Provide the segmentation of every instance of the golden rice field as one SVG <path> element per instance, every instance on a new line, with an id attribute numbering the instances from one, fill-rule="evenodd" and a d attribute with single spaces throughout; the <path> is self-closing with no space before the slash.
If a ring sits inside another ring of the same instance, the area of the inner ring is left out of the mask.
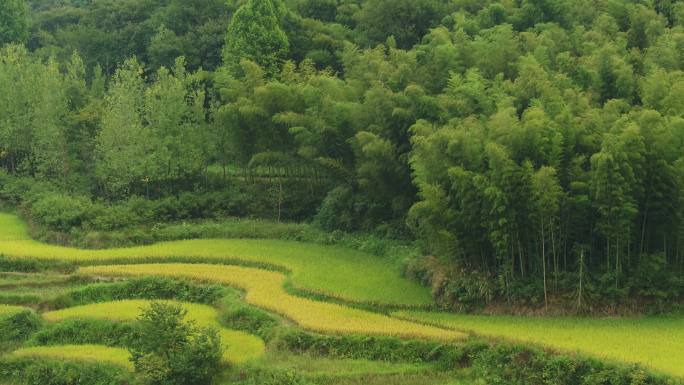
<path id="1" fill-rule="evenodd" d="M 294 287 L 354 302 L 411 306 L 429 306 L 433 304 L 429 289 L 409 280 L 402 278 L 398 267 L 390 261 L 346 248 L 289 241 L 228 239 L 206 239 L 165 242 L 147 246 L 101 250 L 87 250 L 44 244 L 31 239 L 28 234 L 26 225 L 18 216 L 7 213 L 0 213 L 0 255 L 66 261 L 83 264 L 131 262 L 151 262 L 177 257 L 207 261 L 233 260 L 248 263 L 260 263 L 282 267 L 291 272 L 291 279 Z"/>
<path id="2" fill-rule="evenodd" d="M 261 338 L 244 332 L 222 328 L 218 321 L 219 316 L 217 310 L 209 306 L 175 301 L 163 301 L 181 306 L 188 311 L 187 319 L 195 322 L 198 326 L 215 328 L 219 333 L 224 349 L 223 359 L 229 363 L 238 364 L 261 357 L 265 352 L 265 344 Z M 141 314 L 141 310 L 150 306 L 153 301 L 141 300 L 125 300 L 91 304 L 44 313 L 43 318 L 50 322 L 57 322 L 74 319 L 100 319 L 114 321 L 129 321 L 134 320 Z"/>
<path id="3" fill-rule="evenodd" d="M 658 371 L 684 377 L 684 319 L 673 317 L 622 318 L 532 317 L 498 316 L 478 316 L 443 313 L 401 311 L 392 314 L 400 318 L 433 324 L 464 331 L 471 331 L 484 336 L 504 338 L 527 343 L 531 343 L 569 352 L 577 352 L 615 361 L 640 364 Z"/>
<path id="4" fill-rule="evenodd" d="M 31 358 L 64 361 L 70 361 L 93 362 L 109 364 L 121 367 L 131 371 L 133 370 L 133 366 L 129 359 L 131 354 L 125 349 L 115 348 L 99 345 L 65 345 L 61 346 L 33 347 L 24 348 L 14 351 L 11 355 L 17 358 Z"/>
<path id="5" fill-rule="evenodd" d="M 456 340 L 466 337 L 463 333 L 401 320 L 377 313 L 291 295 L 284 290 L 283 286 L 287 278 L 284 274 L 265 270 L 238 266 L 199 264 L 141 264 L 139 265 L 116 265 L 83 267 L 78 270 L 80 274 L 100 276 L 155 276 L 179 278 L 187 278 L 200 281 L 223 284 L 239 288 L 246 292 L 246 302 L 289 318 L 305 329 L 325 333 L 345 333 L 385 335 L 409 338 L 427 338 L 443 340 Z M 64 312 L 75 311 L 74 309 L 65 309 Z M 47 313 L 47 320 L 54 316 Z"/>

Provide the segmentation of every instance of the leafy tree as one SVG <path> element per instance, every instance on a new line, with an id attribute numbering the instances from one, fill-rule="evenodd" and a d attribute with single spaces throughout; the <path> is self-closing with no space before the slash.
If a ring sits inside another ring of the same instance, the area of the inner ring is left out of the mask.
<path id="1" fill-rule="evenodd" d="M 330 22 L 334 21 L 337 14 L 338 2 L 337 0 L 300 0 L 298 3 L 298 8 L 301 15 L 307 17 L 318 19 L 324 21 Z"/>
<path id="2" fill-rule="evenodd" d="M 44 56 L 54 55 L 60 60 L 67 60 L 75 49 L 82 55 L 86 68 L 90 69 L 99 64 L 109 77 L 114 73 L 118 65 L 133 56 L 150 66 L 153 72 L 161 66 L 172 67 L 177 56 L 186 56 L 188 69 L 194 71 L 198 69 L 213 70 L 221 65 L 221 50 L 225 42 L 225 31 L 230 19 L 231 7 L 225 0 L 133 0 L 99 1 L 65 1 L 53 2 L 41 1 L 33 7 L 28 43 L 29 47 Z"/>
<path id="3" fill-rule="evenodd" d="M 134 183 L 140 184 L 148 182 L 153 173 L 150 151 L 153 147 L 151 132 L 144 124 L 143 120 L 144 108 L 144 81 L 142 77 L 143 71 L 137 60 L 132 59 L 125 62 L 116 72 L 111 82 L 110 87 L 105 98 L 105 109 L 103 113 L 101 127 L 96 139 L 96 158 L 95 175 L 109 195 L 115 197 L 129 194 Z"/>
<path id="4" fill-rule="evenodd" d="M 513 23 L 518 30 L 524 30 L 534 26 L 539 23 L 555 22 L 567 27 L 568 22 L 566 18 L 570 7 L 574 7 L 563 0 L 522 0 L 521 5 L 517 12 L 512 18 Z"/>
<path id="5" fill-rule="evenodd" d="M 472 44 L 473 56 L 475 59 L 475 65 L 486 78 L 494 78 L 497 74 L 502 74 L 507 78 L 514 78 L 516 71 L 515 64 L 520 54 L 518 50 L 518 38 L 509 24 L 504 24 L 480 32 L 475 38 Z"/>
<path id="6" fill-rule="evenodd" d="M 25 4 L 24 0 L 3 0 L 0 4 L 0 47 L 8 43 L 20 43 L 25 41 L 27 37 L 28 28 L 26 4 Z"/>
<path id="7" fill-rule="evenodd" d="M 633 100 L 636 84 L 634 77 L 634 70 L 632 66 L 614 52 L 613 47 L 607 47 L 595 53 L 597 62 L 595 66 L 596 80 L 595 88 L 597 89 L 600 102 L 603 103 L 611 99 L 624 99 L 629 102 Z"/>
<path id="8" fill-rule="evenodd" d="M 418 65 L 416 71 L 419 71 L 420 82 L 426 90 L 436 94 L 441 92 L 447 85 L 449 79 L 457 74 L 461 74 L 472 65 L 473 60 L 471 47 L 472 38 L 462 29 L 452 32 L 444 26 L 440 26 L 431 30 L 423 39 L 421 44 L 415 46 Z"/>
<path id="9" fill-rule="evenodd" d="M 152 39 L 148 48 L 149 59 L 153 67 L 158 68 L 163 66 L 170 67 L 176 58 L 182 56 L 182 48 L 180 39 L 175 32 L 163 25 L 158 28 L 157 32 Z"/>
<path id="10" fill-rule="evenodd" d="M 221 343 L 217 332 L 213 329 L 199 328 L 191 321 L 185 321 L 187 311 L 178 306 L 161 303 L 152 303 L 149 308 L 143 309 L 143 313 L 138 318 L 138 322 L 135 341 L 130 349 L 133 362 L 139 382 L 145 385 L 209 385 L 218 371 L 222 354 Z"/>
<path id="11" fill-rule="evenodd" d="M 289 41 L 279 24 L 279 16 L 277 9 L 272 0 L 249 0 L 240 7 L 231 20 L 226 37 L 226 44 L 223 54 L 224 63 L 234 72 L 239 71 L 241 60 L 250 60 L 263 67 L 271 76 L 276 74 L 288 51 Z"/>
<path id="12" fill-rule="evenodd" d="M 367 38 L 371 44 L 383 43 L 392 35 L 396 41 L 398 47 L 408 49 L 420 40 L 430 27 L 434 27 L 447 12 L 442 2 L 434 0 L 368 0 L 363 2 L 360 12 L 355 16 L 358 22 L 357 27 Z"/>
<path id="13" fill-rule="evenodd" d="M 70 159 L 67 149 L 65 133 L 67 116 L 70 109 L 68 96 L 66 92 L 67 84 L 54 59 L 45 63 L 31 56 L 22 46 L 7 45 L 0 53 L 0 86 L 13 92 L 4 92 L 1 97 L 0 113 L 4 117 L 0 123 L 0 156 L 9 172 L 59 180 L 67 174 L 70 164 Z"/>
<path id="14" fill-rule="evenodd" d="M 660 34 L 664 32 L 666 24 L 664 17 L 659 13 L 640 4 L 633 8 L 630 14 L 630 28 L 628 32 L 628 41 L 630 46 L 638 48 L 642 50 L 647 48 L 656 41 Z"/>
<path id="15" fill-rule="evenodd" d="M 204 95 L 201 90 L 193 89 L 192 75 L 186 73 L 184 58 L 178 58 L 172 72 L 163 67 L 158 70 L 154 83 L 145 91 L 145 107 L 144 118 L 150 132 L 153 147 L 154 161 L 154 168 L 157 173 L 154 178 L 161 181 L 177 183 L 200 173 L 206 165 L 206 152 L 207 138 L 204 134 Z"/>

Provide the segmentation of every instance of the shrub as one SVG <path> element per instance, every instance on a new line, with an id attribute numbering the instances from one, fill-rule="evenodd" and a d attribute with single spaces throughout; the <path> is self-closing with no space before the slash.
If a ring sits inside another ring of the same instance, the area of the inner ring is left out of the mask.
<path id="1" fill-rule="evenodd" d="M 31 206 L 31 214 L 33 219 L 46 226 L 57 231 L 68 232 L 75 227 L 80 227 L 87 223 L 94 218 L 94 214 L 93 205 L 90 199 L 80 196 L 72 196 L 55 192 L 51 192 L 45 194 L 34 202 Z"/>
<path id="2" fill-rule="evenodd" d="M 684 299 L 684 278 L 672 273 L 668 268 L 664 254 L 642 255 L 639 264 L 626 284 L 629 288 L 631 292 L 631 297 L 639 298 L 647 304 L 646 309 L 651 312 L 656 313 L 661 313 L 672 310 L 674 304 L 681 303 Z"/>
<path id="3" fill-rule="evenodd" d="M 350 231 L 357 228 L 356 218 L 354 212 L 354 195 L 351 189 L 347 187 L 337 187 L 329 192 L 323 201 L 319 210 L 315 217 L 314 222 L 326 231 L 341 230 Z"/>
<path id="4" fill-rule="evenodd" d="M 30 310 L 26 310 L 17 313 L 4 316 L 0 316 L 0 343 L 15 342 L 20 342 L 25 340 L 41 326 L 41 318 L 34 312 Z"/>
<path id="5" fill-rule="evenodd" d="M 223 323 L 232 329 L 244 331 L 254 334 L 266 340 L 271 339 L 274 329 L 279 325 L 279 321 L 264 311 L 253 307 L 242 305 L 238 305 L 225 312 L 222 319 Z"/>
<path id="6" fill-rule="evenodd" d="M 135 226 L 149 219 L 144 217 L 140 213 L 133 211 L 127 204 L 117 205 L 109 205 L 99 202 L 93 205 L 94 215 L 90 218 L 88 222 L 83 224 L 85 229 L 103 231 L 112 231 Z"/>
<path id="7" fill-rule="evenodd" d="M 281 332 L 276 341 L 276 346 L 298 353 L 306 353 L 316 356 L 323 356 L 346 359 L 360 359 L 377 360 L 393 362 L 410 362 L 417 363 L 440 362 L 448 366 L 460 366 L 467 357 L 463 345 L 449 344 L 417 340 L 407 341 L 391 337 L 374 337 L 355 335 L 329 336 L 310 333 L 289 329 Z"/>
<path id="8" fill-rule="evenodd" d="M 650 374 L 639 368 L 604 363 L 598 360 L 581 357 L 548 354 L 541 350 L 523 346 L 502 344 L 477 351 L 472 356 L 473 367 L 477 375 L 483 378 L 488 384 L 497 385 L 526 385 L 530 384 L 549 385 L 666 385 L 677 383 L 664 377 Z"/>
<path id="9" fill-rule="evenodd" d="M 258 367 L 248 367 L 240 370 L 240 372 L 231 379 L 230 384 L 239 385 L 315 385 L 291 369 L 274 369 Z"/>
<path id="10" fill-rule="evenodd" d="M 183 321 L 187 312 L 180 307 L 168 304 L 154 303 L 138 318 L 138 326 L 135 339 L 131 349 L 132 360 L 140 383 L 146 385 L 210 385 L 218 371 L 222 354 L 220 338 L 215 330 L 206 328 L 200 329 L 192 323 Z"/>
<path id="11" fill-rule="evenodd" d="M 117 367 L 99 364 L 68 362 L 46 361 L 31 359 L 23 359 L 5 358 L 0 360 L 0 378 L 18 382 L 27 385 L 125 385 L 130 384 L 131 380 L 129 373 Z"/>
<path id="12" fill-rule="evenodd" d="M 25 258 L 13 258 L 0 255 L 0 271 L 9 272 L 34 273 L 41 272 L 48 270 L 58 270 L 66 273 L 70 273 L 76 270 L 76 266 L 72 263 L 57 261 L 53 261 Z"/>
<path id="13" fill-rule="evenodd" d="M 433 295 L 441 307 L 459 311 L 472 311 L 479 308 L 492 301 L 497 293 L 496 283 L 490 276 L 474 271 L 469 271 L 451 266 L 434 257 L 409 260 L 405 266 L 405 275 L 431 287 Z"/>

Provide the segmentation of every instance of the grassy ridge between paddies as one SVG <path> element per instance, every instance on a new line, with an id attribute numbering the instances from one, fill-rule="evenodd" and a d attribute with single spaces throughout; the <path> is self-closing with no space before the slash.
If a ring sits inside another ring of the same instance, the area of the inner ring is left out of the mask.
<path id="1" fill-rule="evenodd" d="M 18 358 L 27 358 L 44 359 L 60 361 L 69 361 L 94 362 L 114 365 L 132 371 L 134 366 L 130 360 L 130 354 L 126 349 L 109 347 L 100 345 L 63 345 L 61 346 L 30 347 L 20 349 L 13 352 L 11 356 Z"/>
<path id="2" fill-rule="evenodd" d="M 342 359 L 314 356 L 303 354 L 294 354 L 287 352 L 272 352 L 266 356 L 264 362 L 269 368 L 287 370 L 293 370 L 299 373 L 306 373 L 308 377 L 327 378 L 333 377 L 338 378 L 349 378 L 373 375 L 412 374 L 426 372 L 435 370 L 434 366 L 429 364 L 407 363 L 394 363 L 383 361 L 374 361 L 362 359 Z"/>
<path id="3" fill-rule="evenodd" d="M 582 318 L 560 317 L 555 318 L 500 316 L 474 316 L 443 313 L 401 311 L 392 314 L 400 318 L 433 324 L 458 330 L 471 331 L 483 336 L 500 337 L 527 343 L 532 343 L 568 352 L 575 352 L 613 361 L 638 364 L 667 374 L 684 377 L 684 318 L 678 317 L 610 318 Z"/>
<path id="4" fill-rule="evenodd" d="M 199 264 L 140 264 L 136 265 L 116 265 L 83 267 L 78 270 L 80 274 L 100 276 L 154 276 L 178 278 L 187 278 L 200 281 L 229 285 L 243 290 L 247 293 L 245 298 L 246 302 L 288 318 L 308 330 L 330 334 L 347 333 L 371 335 L 383 335 L 410 338 L 423 338 L 450 341 L 464 338 L 465 334 L 440 328 L 397 319 L 385 315 L 337 304 L 319 301 L 292 295 L 286 292 L 283 287 L 287 277 L 282 273 L 238 266 Z"/>
<path id="5" fill-rule="evenodd" d="M 428 289 L 401 277 L 399 267 L 389 260 L 346 248 L 280 240 L 210 239 L 205 239 L 165 242 L 147 246 L 101 250 L 86 250 L 45 244 L 31 239 L 28 234 L 26 224 L 16 215 L 0 212 L 0 255 L 74 262 L 82 264 L 95 264 L 99 262 L 132 261 L 152 262 L 175 257 L 196 258 L 202 261 L 213 260 L 233 260 L 274 265 L 287 269 L 292 273 L 291 278 L 294 287 L 349 301 L 381 304 L 411 306 L 430 306 L 434 303 Z"/>
<path id="6" fill-rule="evenodd" d="M 261 357 L 265 352 L 265 344 L 261 338 L 244 332 L 222 328 L 217 320 L 219 316 L 217 310 L 209 306 L 175 301 L 162 301 L 182 306 L 188 311 L 187 319 L 194 321 L 199 327 L 214 327 L 219 333 L 224 349 L 223 359 L 229 363 L 238 364 Z M 152 301 L 144 300 L 123 300 L 85 305 L 44 313 L 43 318 L 50 322 L 57 322 L 74 319 L 100 319 L 112 321 L 128 321 L 135 320 L 141 313 L 143 308 L 149 307 Z"/>
<path id="7" fill-rule="evenodd" d="M 11 316 L 15 314 L 17 314 L 28 309 L 20 306 L 13 306 L 0 304 L 0 318 L 3 318 L 7 316 Z"/>

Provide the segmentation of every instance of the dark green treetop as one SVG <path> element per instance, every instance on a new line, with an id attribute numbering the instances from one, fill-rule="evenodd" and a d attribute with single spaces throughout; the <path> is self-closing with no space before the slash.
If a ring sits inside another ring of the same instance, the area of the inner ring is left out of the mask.
<path id="1" fill-rule="evenodd" d="M 4 0 L 0 2 L 0 46 L 7 44 L 7 43 L 22 42 L 26 39 L 28 26 L 27 27 L 26 6 L 23 0 Z"/>
<path id="2" fill-rule="evenodd" d="M 240 71 L 240 61 L 246 59 L 254 61 L 265 69 L 270 74 L 277 72 L 280 64 L 287 54 L 289 47 L 288 38 L 279 25 L 280 8 L 270 0 L 250 0 L 239 8 L 235 14 L 228 28 L 226 39 L 226 44 L 223 55 L 225 64 L 233 71 Z"/>

